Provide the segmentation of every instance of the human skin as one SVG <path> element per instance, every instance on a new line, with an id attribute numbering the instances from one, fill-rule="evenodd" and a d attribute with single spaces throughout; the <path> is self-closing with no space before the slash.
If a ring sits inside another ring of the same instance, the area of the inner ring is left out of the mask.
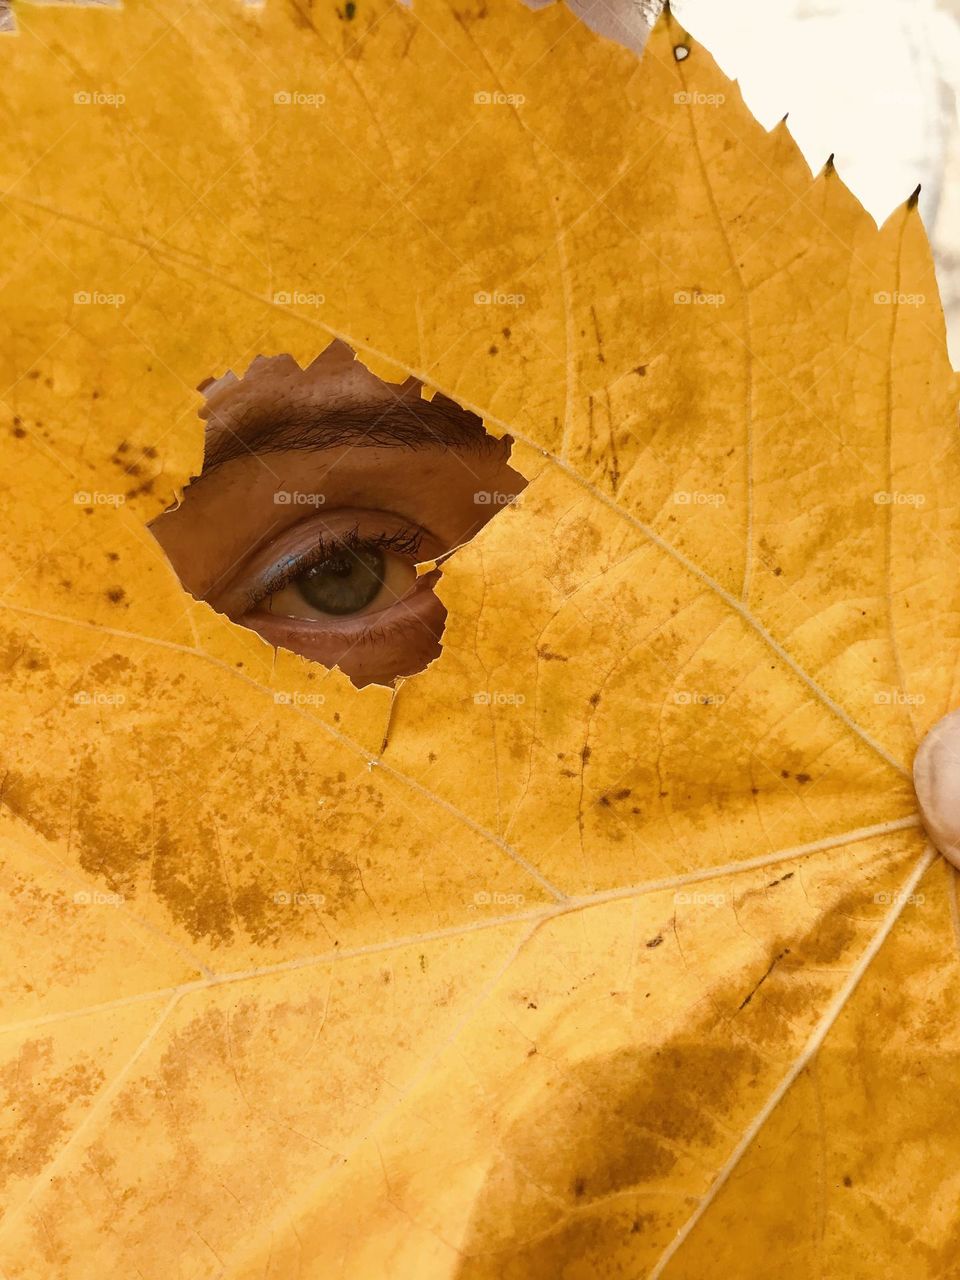
<path id="1" fill-rule="evenodd" d="M 206 447 L 203 473 L 185 490 L 181 503 L 150 526 L 188 591 L 270 642 L 345 672 L 356 685 L 385 684 L 425 668 L 440 652 L 445 611 L 434 590 L 443 558 L 474 536 L 505 502 L 520 493 L 526 481 L 508 465 L 511 440 L 488 437 L 477 418 L 440 396 L 428 405 L 415 378 L 393 385 L 368 372 L 346 345 L 336 340 L 304 371 L 290 356 L 258 357 L 240 380 L 231 374 L 205 384 Z"/>

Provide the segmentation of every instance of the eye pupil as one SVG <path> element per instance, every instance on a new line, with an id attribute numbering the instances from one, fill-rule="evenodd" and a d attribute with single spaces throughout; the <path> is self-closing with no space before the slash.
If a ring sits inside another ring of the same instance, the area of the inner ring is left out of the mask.
<path id="1" fill-rule="evenodd" d="M 359 611 L 374 600 L 383 586 L 384 560 L 382 552 L 372 547 L 357 547 L 339 551 L 309 568 L 294 581 L 302 598 L 315 609 L 331 614 L 344 615 Z"/>

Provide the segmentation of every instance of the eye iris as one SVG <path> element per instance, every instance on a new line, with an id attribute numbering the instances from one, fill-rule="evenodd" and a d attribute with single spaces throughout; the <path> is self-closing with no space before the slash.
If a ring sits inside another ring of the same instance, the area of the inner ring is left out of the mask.
<path id="1" fill-rule="evenodd" d="M 356 612 L 373 601 L 383 586 L 384 570 L 384 556 L 377 548 L 343 548 L 312 566 L 297 578 L 295 584 L 302 597 L 311 607 L 329 614 L 344 615 Z"/>

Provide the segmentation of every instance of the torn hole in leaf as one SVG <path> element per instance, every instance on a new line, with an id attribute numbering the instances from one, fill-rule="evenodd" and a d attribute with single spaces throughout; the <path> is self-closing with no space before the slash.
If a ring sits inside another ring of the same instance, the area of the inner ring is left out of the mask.
<path id="1" fill-rule="evenodd" d="M 446 611 L 434 590 L 445 560 L 522 491 L 527 481 L 508 464 L 513 441 L 488 434 L 479 417 L 443 395 L 429 393 L 415 377 L 394 384 L 369 372 L 345 343 L 337 339 L 304 368 L 289 354 L 257 357 L 241 377 L 231 371 L 200 383 L 205 434 L 204 465 L 176 503 L 150 525 L 186 589 L 274 645 L 345 672 L 357 687 L 384 683 L 421 671 L 440 654 Z"/>

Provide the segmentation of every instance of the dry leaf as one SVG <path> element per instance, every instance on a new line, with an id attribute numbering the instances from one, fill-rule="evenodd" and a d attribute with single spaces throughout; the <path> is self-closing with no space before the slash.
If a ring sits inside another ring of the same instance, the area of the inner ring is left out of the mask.
<path id="1" fill-rule="evenodd" d="M 560 5 L 532 14 L 513 0 L 248 7 L 221 0 L 105 11 L 21 6 L 3 60 L 3 394 L 7 451 L 3 555 L 6 1132 L 0 1262 L 4 1277 L 405 1278 L 948 1276 L 958 1244 L 951 1137 L 960 1005 L 955 884 L 920 832 L 908 770 L 919 738 L 958 701 L 958 394 L 924 230 L 909 201 L 879 232 L 829 166 L 813 180 L 784 126 L 765 134 L 706 54 L 665 15 L 642 60 L 588 32 Z M 185 594 L 145 526 L 199 468 L 198 381 L 267 351 L 308 359 L 340 335 L 382 376 L 416 375 L 516 438 L 513 460 L 530 486 L 446 566 L 440 591 L 449 613 L 442 657 L 392 696 L 269 647 Z"/>

